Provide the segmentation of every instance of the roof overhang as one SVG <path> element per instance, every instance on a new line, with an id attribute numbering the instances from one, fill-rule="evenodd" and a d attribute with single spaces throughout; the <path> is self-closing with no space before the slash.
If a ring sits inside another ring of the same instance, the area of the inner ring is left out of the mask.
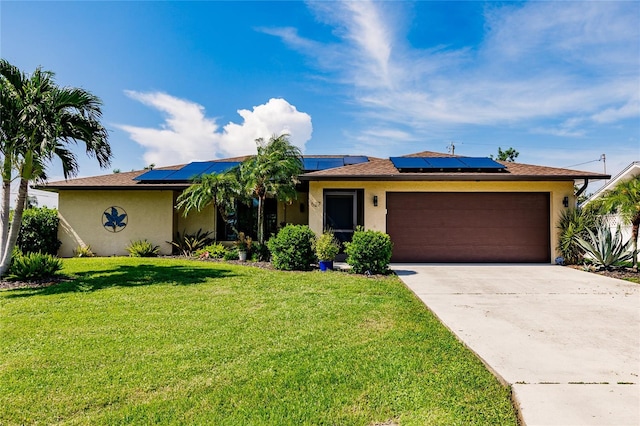
<path id="1" fill-rule="evenodd" d="M 33 189 L 57 193 L 61 190 L 77 190 L 81 191 L 94 190 L 134 191 L 147 190 L 183 190 L 189 187 L 189 184 L 165 184 L 161 185 L 155 184 L 139 184 L 137 185 L 120 186 L 96 185 L 91 186 L 79 185 L 48 185 L 44 186 L 40 185 L 32 186 Z"/>
<path id="2" fill-rule="evenodd" d="M 596 180 L 609 179 L 610 175 L 585 175 L 565 176 L 543 175 L 511 175 L 502 173 L 472 174 L 474 175 L 454 173 L 450 174 L 416 173 L 401 173 L 392 175 L 360 175 L 356 176 L 302 175 L 298 179 L 306 181 L 565 181 L 586 180 L 591 181 Z"/>

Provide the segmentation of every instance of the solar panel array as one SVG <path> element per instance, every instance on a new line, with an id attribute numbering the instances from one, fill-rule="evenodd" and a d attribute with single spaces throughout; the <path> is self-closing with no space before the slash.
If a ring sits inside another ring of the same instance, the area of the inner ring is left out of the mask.
<path id="1" fill-rule="evenodd" d="M 339 157 L 318 157 L 320 158 L 303 157 L 303 171 L 308 172 L 317 171 L 357 164 L 368 162 L 368 157 L 364 156 L 341 156 Z"/>
<path id="2" fill-rule="evenodd" d="M 205 174 L 220 173 L 227 171 L 239 165 L 241 162 L 230 162 L 220 161 L 218 162 L 193 162 L 188 164 L 177 170 L 151 170 L 133 179 L 143 183 L 180 183 L 189 182 Z M 361 163 L 368 162 L 367 156 L 338 156 L 336 157 L 322 157 L 318 158 L 306 157 L 302 157 L 303 167 L 303 171 L 308 172 L 323 170 Z"/>
<path id="3" fill-rule="evenodd" d="M 145 183 L 177 183 L 188 182 L 205 174 L 220 173 L 227 171 L 239 165 L 241 162 L 193 162 L 184 166 L 178 170 L 151 170 L 133 179 Z"/>
<path id="4" fill-rule="evenodd" d="M 391 157 L 390 159 L 395 167 L 401 172 L 497 172 L 505 171 L 506 167 L 490 158 L 484 157 Z"/>

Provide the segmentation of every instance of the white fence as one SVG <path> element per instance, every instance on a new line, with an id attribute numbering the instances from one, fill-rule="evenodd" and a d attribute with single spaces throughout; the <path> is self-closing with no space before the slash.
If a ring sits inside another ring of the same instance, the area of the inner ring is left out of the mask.
<path id="1" fill-rule="evenodd" d="M 615 214 L 610 214 L 606 215 L 601 215 L 603 224 L 605 224 L 610 228 L 612 233 L 614 233 L 619 225 L 621 232 L 622 233 L 623 241 L 628 241 L 631 237 L 632 232 L 632 228 L 631 224 L 626 224 L 619 215 Z"/>

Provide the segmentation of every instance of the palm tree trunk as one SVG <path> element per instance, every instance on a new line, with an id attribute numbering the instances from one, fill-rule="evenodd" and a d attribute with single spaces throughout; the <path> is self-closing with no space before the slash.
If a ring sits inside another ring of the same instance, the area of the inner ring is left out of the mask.
<path id="1" fill-rule="evenodd" d="M 3 180 L 2 187 L 3 192 L 2 203 L 2 210 L 0 214 L 1 225 L 0 234 L 0 259 L 4 258 L 4 248 L 5 248 L 9 230 L 10 204 L 10 190 L 11 182 Z"/>
<path id="2" fill-rule="evenodd" d="M 4 258 L 4 250 L 9 230 L 10 204 L 11 174 L 11 163 L 8 157 L 5 156 L 2 173 L 2 180 L 3 178 L 2 187 L 3 193 L 1 210 L 0 215 L 1 226 L 0 231 L 0 259 Z"/>
<path id="3" fill-rule="evenodd" d="M 4 276 L 8 271 L 11 261 L 14 247 L 15 247 L 22 220 L 23 213 L 28 190 L 28 179 L 21 178 L 19 186 L 18 196 L 9 234 L 4 247 L 4 251 L 0 265 L 0 277 Z"/>
<path id="4" fill-rule="evenodd" d="M 632 236 L 631 236 L 633 243 L 633 251 L 632 266 L 634 269 L 638 269 L 638 236 L 640 224 L 640 218 L 632 223 Z"/>
<path id="5" fill-rule="evenodd" d="M 257 226 L 258 240 L 261 245 L 264 244 L 264 197 L 259 195 L 258 200 L 258 222 Z"/>

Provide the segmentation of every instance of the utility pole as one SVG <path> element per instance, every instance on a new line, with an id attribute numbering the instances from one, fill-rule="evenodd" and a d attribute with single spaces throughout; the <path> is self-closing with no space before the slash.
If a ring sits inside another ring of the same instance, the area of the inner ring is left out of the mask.
<path id="1" fill-rule="evenodd" d="M 455 155 L 455 146 L 454 141 L 451 141 L 449 145 L 447 146 L 447 150 L 449 154 L 454 155 Z"/>
<path id="2" fill-rule="evenodd" d="M 606 155 L 603 153 L 600 158 L 599 160 L 603 162 L 604 172 L 605 175 L 606 173 Z"/>

